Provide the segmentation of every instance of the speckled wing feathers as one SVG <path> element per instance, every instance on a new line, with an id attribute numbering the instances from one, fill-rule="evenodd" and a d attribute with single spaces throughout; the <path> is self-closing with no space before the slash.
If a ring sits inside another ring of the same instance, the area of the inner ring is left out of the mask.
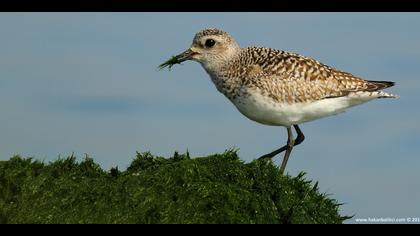
<path id="1" fill-rule="evenodd" d="M 349 73 L 332 68 L 313 59 L 296 54 L 269 48 L 262 48 L 252 47 L 243 49 L 241 55 L 229 65 L 223 73 L 223 77 L 228 78 L 237 78 L 237 80 L 230 80 L 247 86 L 251 89 L 259 89 L 261 93 L 270 97 L 276 101 L 281 102 L 293 103 L 317 100 L 334 97 L 346 96 L 352 93 L 364 91 L 369 92 L 377 91 L 395 85 L 391 82 L 381 81 L 368 81 L 357 77 Z"/>

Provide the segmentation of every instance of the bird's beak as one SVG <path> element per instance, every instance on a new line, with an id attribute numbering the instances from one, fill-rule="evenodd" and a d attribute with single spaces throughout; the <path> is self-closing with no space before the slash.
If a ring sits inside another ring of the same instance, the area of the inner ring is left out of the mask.
<path id="1" fill-rule="evenodd" d="M 194 52 L 191 48 L 178 55 L 172 57 L 168 60 L 160 65 L 159 64 L 159 68 L 160 70 L 166 67 L 169 67 L 169 69 L 176 64 L 179 64 L 184 61 L 194 59 L 193 56 L 199 54 L 196 52 Z"/>
<path id="2" fill-rule="evenodd" d="M 179 63 L 187 60 L 191 60 L 194 55 L 199 54 L 191 50 L 191 48 L 187 50 L 180 54 L 176 56 L 175 57 Z"/>

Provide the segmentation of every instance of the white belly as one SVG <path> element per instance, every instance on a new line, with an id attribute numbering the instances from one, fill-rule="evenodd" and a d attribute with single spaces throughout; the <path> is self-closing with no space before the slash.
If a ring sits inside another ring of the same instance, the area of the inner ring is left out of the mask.
<path id="1" fill-rule="evenodd" d="M 359 96 L 349 96 L 333 98 L 329 98 L 316 101 L 291 104 L 280 103 L 276 102 L 269 97 L 265 97 L 255 92 L 253 95 L 245 97 L 238 97 L 232 101 L 239 111 L 248 118 L 259 123 L 276 126 L 284 126 L 288 127 L 295 124 L 298 124 L 310 121 L 324 117 L 334 115 L 345 111 L 346 108 L 366 102 L 374 98 L 375 97 Z"/>

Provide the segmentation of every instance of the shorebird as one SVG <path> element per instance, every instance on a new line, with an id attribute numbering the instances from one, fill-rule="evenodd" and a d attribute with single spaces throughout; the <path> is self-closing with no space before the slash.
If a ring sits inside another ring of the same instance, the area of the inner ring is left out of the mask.
<path id="1" fill-rule="evenodd" d="M 294 53 L 263 47 L 253 47 L 241 48 L 229 34 L 222 30 L 214 28 L 208 28 L 198 32 L 193 39 L 191 47 L 182 53 L 172 58 L 160 66 L 162 68 L 190 60 L 199 62 L 209 75 L 217 90 L 226 96 L 244 116 L 259 123 L 266 125 L 286 127 L 288 135 L 287 143 L 280 148 L 258 158 L 271 159 L 278 154 L 285 151 L 280 170 L 283 174 L 293 147 L 302 143 L 305 137 L 298 125 L 303 123 L 344 112 L 348 108 L 379 98 L 395 98 L 399 96 L 381 91 L 386 88 L 393 86 L 395 82 L 365 80 L 346 72 L 331 67 L 311 58 Z M 296 140 L 293 136 L 292 125 L 297 133 Z"/>

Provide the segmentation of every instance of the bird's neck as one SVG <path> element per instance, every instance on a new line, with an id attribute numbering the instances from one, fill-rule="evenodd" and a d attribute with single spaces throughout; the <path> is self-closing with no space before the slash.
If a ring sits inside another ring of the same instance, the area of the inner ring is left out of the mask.
<path id="1" fill-rule="evenodd" d="M 217 54 L 213 55 L 206 60 L 200 62 L 201 64 L 208 74 L 213 75 L 217 75 L 223 72 L 226 68 L 230 67 L 233 62 L 237 59 L 242 51 L 243 50 L 239 47 L 231 47 L 226 52 L 225 50 L 223 54 Z"/>
<path id="2" fill-rule="evenodd" d="M 235 57 L 223 64 L 220 64 L 219 67 L 206 67 L 203 65 L 204 68 L 211 78 L 212 81 L 215 85 L 218 91 L 225 95 L 229 100 L 233 101 L 238 94 L 239 89 L 241 85 L 241 79 L 236 70 L 241 67 L 241 66 L 237 57 Z"/>

